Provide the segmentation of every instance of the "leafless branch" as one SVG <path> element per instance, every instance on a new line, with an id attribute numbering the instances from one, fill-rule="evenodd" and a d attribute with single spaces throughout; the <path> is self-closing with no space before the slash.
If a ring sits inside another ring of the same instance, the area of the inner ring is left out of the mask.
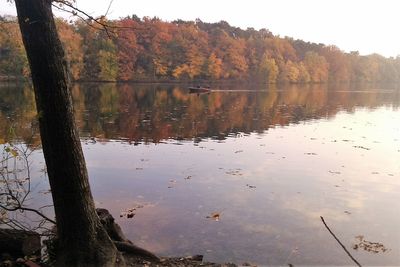
<path id="1" fill-rule="evenodd" d="M 18 206 L 11 208 L 9 208 L 0 204 L 0 208 L 1 208 L 8 211 L 29 211 L 34 213 L 38 215 L 47 221 L 52 223 L 55 224 L 57 223 L 53 220 L 49 218 L 42 213 L 38 210 L 30 208 L 22 207 L 23 206 Z"/>
<path id="2" fill-rule="evenodd" d="M 352 260 L 357 266 L 362 267 L 362 266 L 350 253 L 346 248 L 336 236 L 331 230 L 326 223 L 323 217 L 321 215 L 320 217 L 324 225 L 329 232 L 335 239 L 343 249 L 346 253 Z"/>
<path id="3" fill-rule="evenodd" d="M 108 14 L 110 9 L 113 2 L 113 0 L 110 0 L 108 7 L 104 16 L 105 18 Z"/>
<path id="4" fill-rule="evenodd" d="M 99 17 L 95 17 L 73 5 L 70 1 L 64 0 L 54 0 L 55 3 L 52 4 L 52 6 L 62 11 L 69 13 L 78 18 L 94 29 L 104 31 L 111 38 L 111 34 L 115 34 L 117 30 L 133 30 L 133 27 L 128 27 L 116 25 L 106 22 L 104 20 L 108 14 L 112 4 L 114 0 L 110 0 L 110 2 L 105 15 Z M 94 26 L 99 24 L 99 27 Z M 90 22 L 95 22 L 93 23 Z"/>
<path id="5" fill-rule="evenodd" d="M 31 183 L 31 163 L 29 159 L 34 150 L 26 145 L 17 146 L 19 145 L 8 144 L 8 145 L 3 146 L 2 159 L 0 163 L 0 182 L 2 186 L 0 188 L 0 223 L 9 227 L 22 230 L 45 230 L 49 229 L 45 227 L 48 223 L 55 224 L 55 220 L 51 219 L 42 212 L 42 209 L 49 206 L 45 206 L 36 209 L 28 206 L 27 202 L 30 198 L 32 188 Z M 32 222 L 32 218 L 27 216 L 27 212 L 35 214 L 42 219 L 33 223 L 24 223 L 24 221 L 29 220 Z"/>
<path id="6" fill-rule="evenodd" d="M 95 22 L 95 23 L 101 27 L 96 29 L 101 30 L 105 31 L 108 36 L 111 37 L 111 33 L 110 29 L 116 27 L 114 26 L 104 22 L 103 20 L 106 16 L 102 16 L 98 18 L 97 18 L 80 9 L 75 6 L 70 2 L 66 0 L 55 0 L 54 2 L 60 4 L 58 5 L 53 3 L 52 6 L 60 10 L 70 13 L 75 16 L 81 19 L 87 23 L 89 24 L 87 20 Z M 69 10 L 63 7 L 64 6 L 65 6 L 71 9 L 72 10 Z M 111 4 L 111 2 L 109 7 L 110 9 Z M 87 19 L 83 18 L 86 17 Z"/>

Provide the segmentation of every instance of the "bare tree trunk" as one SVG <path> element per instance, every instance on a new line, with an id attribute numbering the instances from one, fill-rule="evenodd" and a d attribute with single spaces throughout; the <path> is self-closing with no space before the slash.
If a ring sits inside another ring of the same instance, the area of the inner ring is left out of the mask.
<path id="1" fill-rule="evenodd" d="M 82 150 L 73 115 L 73 109 L 68 76 L 68 72 L 65 54 L 58 36 L 51 8 L 51 0 L 15 0 L 20 28 L 28 58 L 34 87 L 42 144 L 53 198 L 56 217 L 59 249 L 57 256 L 57 266 L 115 266 L 118 261 L 118 252 L 101 224 L 96 212 L 88 181 L 88 175 Z"/>

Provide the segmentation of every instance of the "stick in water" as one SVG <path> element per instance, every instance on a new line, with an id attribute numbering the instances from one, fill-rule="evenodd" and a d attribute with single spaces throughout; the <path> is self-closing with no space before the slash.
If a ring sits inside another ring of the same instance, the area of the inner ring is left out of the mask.
<path id="1" fill-rule="evenodd" d="M 323 217 L 321 215 L 320 217 L 324 225 L 330 233 L 340 245 L 351 259 L 352 259 L 354 263 L 356 263 L 357 266 L 362 267 L 362 266 L 350 253 L 337 237 L 335 235 L 328 226 L 325 221 Z"/>

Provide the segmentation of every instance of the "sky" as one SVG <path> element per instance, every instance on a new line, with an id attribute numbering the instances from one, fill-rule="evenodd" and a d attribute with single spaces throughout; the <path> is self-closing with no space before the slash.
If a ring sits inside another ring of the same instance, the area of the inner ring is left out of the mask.
<path id="1" fill-rule="evenodd" d="M 274 34 L 282 37 L 287 36 L 306 41 L 335 45 L 346 52 L 358 51 L 363 55 L 377 53 L 387 57 L 395 57 L 400 54 L 400 1 L 396 0 L 240 0 L 201 0 L 195 1 L 185 0 L 112 0 L 110 9 L 107 17 L 113 19 L 135 14 L 140 17 L 147 16 L 151 17 L 155 16 L 163 20 L 170 21 L 177 19 L 192 20 L 199 18 L 205 22 L 217 22 L 221 20 L 227 21 L 230 25 L 242 28 L 252 27 L 256 29 L 266 28 Z M 94 16 L 105 15 L 111 0 L 76 0 L 79 8 Z M 0 0 L 0 14 L 16 14 L 14 6 L 5 0 Z M 69 16 L 55 12 L 59 15 Z"/>

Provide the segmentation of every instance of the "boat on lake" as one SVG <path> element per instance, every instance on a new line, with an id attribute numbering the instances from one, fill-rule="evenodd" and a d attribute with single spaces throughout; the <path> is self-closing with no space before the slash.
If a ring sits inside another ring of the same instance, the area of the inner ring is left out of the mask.
<path id="1" fill-rule="evenodd" d="M 205 87 L 200 86 L 196 86 L 194 87 L 189 87 L 188 90 L 189 88 L 189 93 L 210 93 L 211 91 L 210 87 L 209 86 Z"/>

